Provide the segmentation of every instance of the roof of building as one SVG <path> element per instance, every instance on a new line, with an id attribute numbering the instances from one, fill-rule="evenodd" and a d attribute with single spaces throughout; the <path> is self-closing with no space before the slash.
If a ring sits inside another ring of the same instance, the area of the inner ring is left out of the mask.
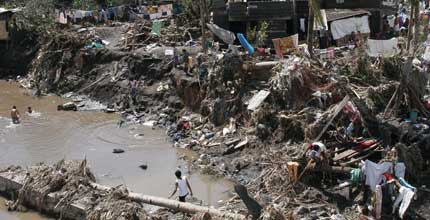
<path id="1" fill-rule="evenodd" d="M 353 10 L 349 9 L 327 9 L 325 10 L 327 18 L 327 22 L 344 19 L 346 18 L 353 17 L 361 15 L 371 15 L 371 13 L 369 11 L 360 9 Z"/>

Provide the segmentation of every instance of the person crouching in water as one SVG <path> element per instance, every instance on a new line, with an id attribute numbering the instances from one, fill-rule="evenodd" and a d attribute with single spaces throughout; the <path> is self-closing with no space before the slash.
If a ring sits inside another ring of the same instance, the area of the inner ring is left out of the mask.
<path id="1" fill-rule="evenodd" d="M 17 106 L 13 106 L 11 112 L 11 116 L 13 124 L 19 124 L 20 122 L 20 116 L 19 112 L 16 107 Z"/>
<path id="2" fill-rule="evenodd" d="M 183 177 L 181 171 L 177 170 L 175 173 L 176 178 L 175 188 L 173 192 L 168 198 L 170 199 L 177 191 L 179 188 L 179 201 L 182 202 L 186 202 L 186 198 L 189 194 L 192 198 L 193 197 L 193 193 L 190 185 L 187 178 L 184 175 Z"/>

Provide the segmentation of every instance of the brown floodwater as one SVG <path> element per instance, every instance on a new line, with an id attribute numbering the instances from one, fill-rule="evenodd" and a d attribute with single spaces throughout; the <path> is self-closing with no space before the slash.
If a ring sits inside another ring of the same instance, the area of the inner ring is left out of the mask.
<path id="1" fill-rule="evenodd" d="M 68 101 L 56 96 L 47 96 L 40 98 L 30 96 L 26 90 L 22 89 L 15 83 L 0 81 L 0 166 L 16 165 L 29 166 L 40 162 L 53 163 L 63 158 L 70 159 L 81 159 L 86 158 L 99 183 L 112 186 L 123 184 L 135 192 L 156 196 L 167 197 L 173 190 L 175 178 L 174 173 L 178 166 L 189 178 L 195 196 L 206 204 L 218 206 L 218 201 L 228 199 L 233 186 L 231 182 L 194 172 L 189 168 L 190 163 L 179 158 L 185 155 L 189 157 L 192 153 L 174 148 L 168 140 L 163 130 L 156 130 L 140 125 L 131 125 L 120 128 L 117 124 L 120 117 L 116 114 L 110 114 L 98 112 L 72 112 L 56 111 L 56 106 Z M 8 213 L 0 205 L 0 219 L 15 219 L 26 220 L 47 219 L 34 214 Z M 12 125 L 10 117 L 10 110 L 13 105 L 16 105 L 21 114 L 22 122 L 18 125 Z M 118 154 L 111 153 L 114 148 L 124 149 L 126 153 Z M 29 115 L 24 112 L 30 105 L 35 113 Z M 149 165 L 146 171 L 138 167 L 143 164 Z"/>

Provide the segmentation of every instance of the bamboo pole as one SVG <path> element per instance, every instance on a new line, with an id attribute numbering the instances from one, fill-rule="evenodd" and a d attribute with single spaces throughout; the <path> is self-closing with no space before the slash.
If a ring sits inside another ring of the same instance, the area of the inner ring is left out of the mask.
<path id="1" fill-rule="evenodd" d="M 312 1 L 310 0 L 308 1 L 309 7 L 308 24 L 307 31 L 308 33 L 307 37 L 308 51 L 311 58 L 315 57 L 314 56 L 313 51 L 313 35 L 314 17 L 314 13 L 312 7 Z"/>
<path id="2" fill-rule="evenodd" d="M 141 203 L 153 205 L 167 208 L 177 210 L 183 212 L 195 214 L 193 213 L 209 213 L 210 215 L 220 217 L 224 219 L 232 219 L 243 220 L 246 218 L 243 215 L 234 213 L 221 211 L 217 209 L 201 206 L 195 205 L 190 203 L 186 203 L 159 197 L 144 195 L 137 193 L 129 192 L 127 198 L 133 201 Z M 109 191 L 113 188 L 94 183 L 90 183 L 91 186 L 96 189 L 105 191 Z"/>

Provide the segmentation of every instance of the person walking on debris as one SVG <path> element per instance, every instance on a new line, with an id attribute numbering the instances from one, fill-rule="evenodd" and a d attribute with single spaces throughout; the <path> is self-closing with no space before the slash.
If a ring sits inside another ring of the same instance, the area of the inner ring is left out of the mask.
<path id="1" fill-rule="evenodd" d="M 179 201 L 182 202 L 186 202 L 186 198 L 189 194 L 192 198 L 193 197 L 193 193 L 189 182 L 186 176 L 182 176 L 182 174 L 180 170 L 175 171 L 175 175 L 177 179 L 175 184 L 175 188 L 172 194 L 168 197 L 169 199 L 175 195 L 179 188 Z"/>
<path id="2" fill-rule="evenodd" d="M 11 112 L 11 117 L 13 124 L 19 124 L 20 122 L 20 114 L 16 107 L 17 106 L 13 106 Z"/>
<path id="3" fill-rule="evenodd" d="M 187 50 L 186 49 L 182 49 L 181 63 L 185 64 L 184 65 L 184 71 L 187 73 L 189 73 L 190 68 L 189 63 L 189 54 Z"/>
<path id="4" fill-rule="evenodd" d="M 134 104 L 136 102 L 137 90 L 138 83 L 136 79 L 133 79 L 131 83 L 131 97 L 133 101 Z"/>
<path id="5" fill-rule="evenodd" d="M 305 169 L 309 168 L 314 167 L 324 168 L 329 166 L 329 161 L 326 147 L 323 143 L 319 142 L 315 142 L 311 144 L 310 144 L 306 151 L 306 156 L 309 160 L 307 165 Z M 327 173 L 323 172 L 323 181 L 327 180 L 326 179 L 326 174 Z"/>
<path id="6" fill-rule="evenodd" d="M 204 59 L 201 55 L 200 58 L 199 56 L 197 60 L 199 67 L 199 71 L 198 69 L 199 75 L 199 79 L 200 83 L 202 83 L 204 79 L 205 79 L 208 74 L 208 68 L 205 62 L 204 63 Z"/>
<path id="7" fill-rule="evenodd" d="M 32 114 L 33 112 L 31 107 L 29 105 L 28 109 L 27 113 L 28 111 L 28 114 Z"/>
<path id="8" fill-rule="evenodd" d="M 325 159 L 326 158 L 325 151 L 326 153 L 326 148 L 324 144 L 320 142 L 315 142 L 311 144 L 310 144 L 306 152 L 306 157 L 307 155 L 308 159 L 311 159 L 315 161 L 321 161 Z"/>

